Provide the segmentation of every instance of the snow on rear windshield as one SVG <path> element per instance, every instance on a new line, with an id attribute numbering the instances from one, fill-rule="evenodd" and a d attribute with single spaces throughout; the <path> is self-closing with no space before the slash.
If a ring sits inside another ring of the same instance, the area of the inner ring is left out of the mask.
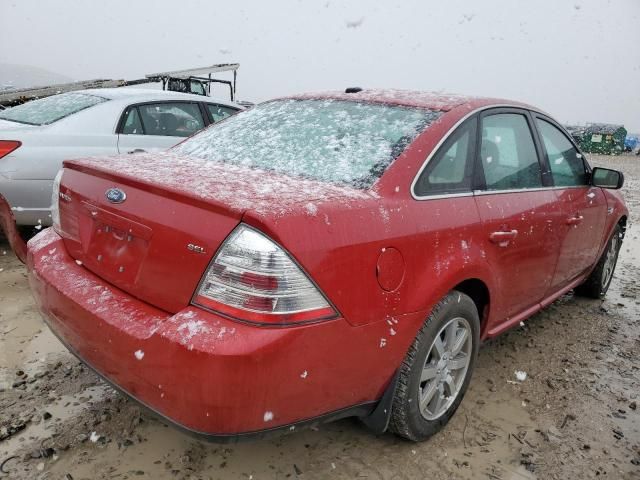
<path id="1" fill-rule="evenodd" d="M 28 102 L 24 104 L 0 112 L 0 119 L 33 125 L 43 125 L 50 124 L 63 118 L 107 100 L 102 97 L 80 93 L 73 92 L 56 95 Z"/>
<path id="2" fill-rule="evenodd" d="M 175 147 L 174 151 L 208 160 L 269 170 L 281 173 L 324 181 L 349 184 L 361 188 L 368 188 L 416 136 L 440 116 L 439 112 L 416 108 L 337 100 L 304 100 L 288 99 L 268 102 L 228 118 Z"/>

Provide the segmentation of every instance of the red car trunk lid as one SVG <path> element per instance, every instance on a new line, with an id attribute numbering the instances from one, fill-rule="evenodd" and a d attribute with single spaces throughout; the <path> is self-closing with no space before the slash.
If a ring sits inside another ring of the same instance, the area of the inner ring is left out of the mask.
<path id="1" fill-rule="evenodd" d="M 188 305 L 201 277 L 217 248 L 239 222 L 241 213 L 230 209 L 223 209 L 218 205 L 196 204 L 165 191 L 152 191 L 133 185 L 117 175 L 99 176 L 67 168 L 60 188 L 64 195 L 60 200 L 61 232 L 69 253 L 89 270 L 125 291 L 145 301 L 170 312 L 176 312 Z M 126 201 L 119 204 L 111 204 L 104 193 L 115 187 L 126 194 Z"/>

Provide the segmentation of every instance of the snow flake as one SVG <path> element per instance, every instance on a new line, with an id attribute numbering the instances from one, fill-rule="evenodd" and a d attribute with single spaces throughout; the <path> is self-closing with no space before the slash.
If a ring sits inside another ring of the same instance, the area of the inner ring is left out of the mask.
<path id="1" fill-rule="evenodd" d="M 304 371 L 304 372 L 300 374 L 300 377 L 303 379 L 307 378 L 308 374 L 307 370 Z"/>
<path id="2" fill-rule="evenodd" d="M 384 348 L 386 346 L 387 340 L 385 338 L 381 338 L 379 344 L 379 348 Z"/>
<path id="3" fill-rule="evenodd" d="M 268 422 L 272 421 L 274 417 L 273 412 L 269 411 L 266 411 L 263 416 L 264 422 Z"/>
<path id="4" fill-rule="evenodd" d="M 362 25 L 364 21 L 364 17 L 360 17 L 359 19 L 349 20 L 346 21 L 346 27 L 354 29 L 358 28 Z"/>
<path id="5" fill-rule="evenodd" d="M 523 371 L 515 371 L 515 375 L 518 381 L 523 382 L 525 381 L 527 377 L 527 373 Z"/>
<path id="6" fill-rule="evenodd" d="M 390 334 L 391 336 L 395 336 L 396 335 L 396 331 L 392 328 L 390 328 Z"/>
<path id="7" fill-rule="evenodd" d="M 97 434 L 98 433 L 94 431 L 92 432 L 91 433 L 89 439 L 91 442 L 96 443 L 101 437 L 101 435 Z"/>
<path id="8" fill-rule="evenodd" d="M 142 350 L 137 350 L 134 354 L 137 360 L 142 360 L 145 354 L 144 353 Z"/>

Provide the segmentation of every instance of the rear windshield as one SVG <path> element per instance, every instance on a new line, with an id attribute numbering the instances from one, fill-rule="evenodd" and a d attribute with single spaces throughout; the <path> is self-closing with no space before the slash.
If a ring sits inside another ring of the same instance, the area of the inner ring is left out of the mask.
<path id="1" fill-rule="evenodd" d="M 26 103 L 0 112 L 0 119 L 7 120 L 30 125 L 43 125 L 50 124 L 70 115 L 108 100 L 98 96 L 74 92 L 56 95 L 32 101 Z"/>
<path id="2" fill-rule="evenodd" d="M 175 152 L 214 161 L 258 168 L 296 176 L 337 183 L 345 183 L 361 188 L 368 188 L 416 136 L 439 117 L 440 113 L 424 109 L 336 100 L 287 100 L 267 102 L 228 118 L 174 147 Z"/>

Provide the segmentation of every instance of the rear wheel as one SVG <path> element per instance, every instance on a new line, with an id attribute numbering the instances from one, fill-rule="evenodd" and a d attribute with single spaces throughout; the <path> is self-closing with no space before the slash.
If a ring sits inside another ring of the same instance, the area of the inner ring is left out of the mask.
<path id="1" fill-rule="evenodd" d="M 575 293 L 579 295 L 597 299 L 602 299 L 605 295 L 610 285 L 617 262 L 618 256 L 622 243 L 622 229 L 620 225 L 616 225 L 611 237 L 603 254 L 593 271 L 584 283 L 575 288 Z"/>
<path id="2" fill-rule="evenodd" d="M 391 431 L 405 438 L 415 441 L 422 441 L 439 431 L 451 418 L 460 404 L 468 387 L 477 356 L 480 326 L 478 311 L 471 298 L 459 291 L 453 291 L 437 304 L 418 333 L 403 362 L 393 402 L 391 419 L 389 427 Z"/>

